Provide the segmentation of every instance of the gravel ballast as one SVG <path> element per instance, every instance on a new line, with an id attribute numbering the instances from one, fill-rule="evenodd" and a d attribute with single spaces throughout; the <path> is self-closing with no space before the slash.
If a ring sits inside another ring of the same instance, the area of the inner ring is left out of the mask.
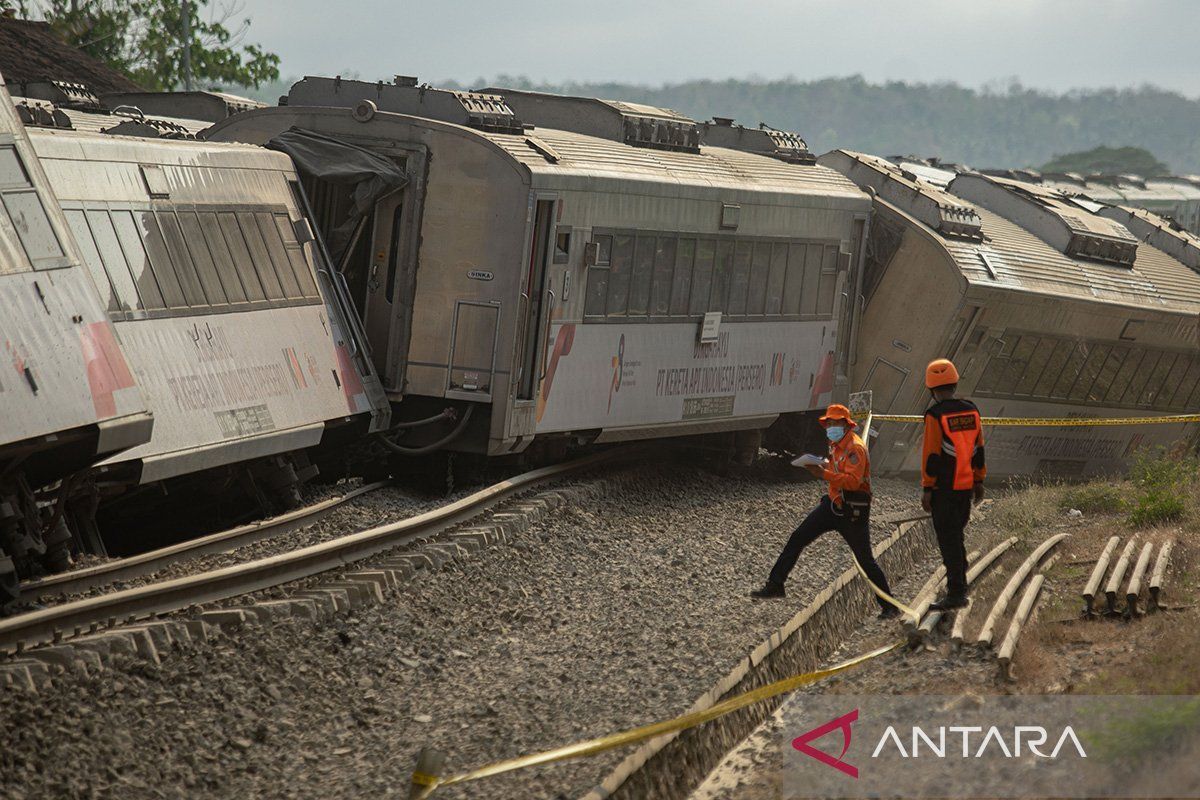
<path id="1" fill-rule="evenodd" d="M 399 597 L 319 626 L 293 621 L 243 632 L 154 666 L 136 661 L 91 678 L 62 678 L 40 695 L 8 690 L 0 708 L 0 723 L 8 734 L 0 759 L 4 797 L 87 796 L 404 796 L 417 749 L 429 745 L 445 751 L 452 772 L 681 714 L 695 698 L 852 562 L 839 536 L 827 535 L 802 554 L 783 601 L 753 603 L 746 593 L 761 583 L 792 528 L 817 499 L 824 486 L 771 463 L 725 479 L 690 467 L 654 465 L 608 476 L 602 499 L 563 508 L 506 546 L 495 546 L 457 560 L 409 585 Z M 572 798 L 583 794 L 626 754 L 619 750 L 593 758 L 540 767 L 440 791 L 435 797 Z M 908 482 L 876 480 L 875 518 L 915 509 L 917 493 Z M 872 536 L 877 542 L 891 531 L 876 521 Z"/>

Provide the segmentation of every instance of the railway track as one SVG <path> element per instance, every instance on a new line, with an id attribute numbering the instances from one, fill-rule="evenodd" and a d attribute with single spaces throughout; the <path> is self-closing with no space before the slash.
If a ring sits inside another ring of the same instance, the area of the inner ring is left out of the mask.
<path id="1" fill-rule="evenodd" d="M 209 554 L 228 552 L 266 538 L 288 533 L 319 521 L 344 504 L 389 485 L 387 480 L 361 486 L 339 497 L 332 498 L 267 519 L 239 526 L 166 547 L 84 568 L 55 574 L 21 583 L 20 588 L 23 597 L 36 597 L 51 594 L 72 594 L 115 582 L 150 575 L 171 564 Z"/>
<path id="2" fill-rule="evenodd" d="M 325 572 L 436 534 L 471 519 L 499 503 L 538 486 L 602 466 L 612 465 L 646 453 L 643 447 L 629 447 L 597 454 L 566 463 L 534 470 L 500 482 L 447 505 L 414 516 L 292 551 L 240 564 L 78 600 L 0 620 L 0 652 L 13 653 L 90 632 L 274 587 Z M 300 524 L 295 519 L 283 524 Z"/>

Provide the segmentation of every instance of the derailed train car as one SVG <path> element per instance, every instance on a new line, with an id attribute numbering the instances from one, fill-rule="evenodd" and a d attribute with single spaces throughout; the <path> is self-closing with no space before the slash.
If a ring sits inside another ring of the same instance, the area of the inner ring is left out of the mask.
<path id="1" fill-rule="evenodd" d="M 921 372 L 930 359 L 949 356 L 960 367 L 962 392 L 976 400 L 985 415 L 1022 418 L 1079 418 L 1152 416 L 1194 411 L 1200 406 L 1200 353 L 1196 341 L 1200 316 L 1200 275 L 1195 270 L 1195 240 L 1142 230 L 1090 200 L 1065 195 L 1041 185 L 972 173 L 958 174 L 944 191 L 880 158 L 841 150 L 822 155 L 819 161 L 876 193 L 862 297 L 865 304 L 852 370 L 852 386 L 872 391 L 877 412 L 919 414 L 929 404 Z M 1123 470 L 1138 448 L 1193 446 L 1200 428 L 1195 423 L 1104 427 L 995 427 L 988 431 L 988 470 L 998 475 L 1045 474 L 1076 477 Z M 918 471 L 920 426 L 883 422 L 872 455 L 878 471 Z"/>
<path id="2" fill-rule="evenodd" d="M 353 316 L 339 297 L 304 211 L 296 176 L 288 157 L 256 147 L 161 137 L 153 122 L 57 108 L 53 126 L 29 127 L 29 137 L 99 297 L 104 330 L 115 330 L 130 367 L 123 373 L 140 386 L 155 417 L 151 439 L 102 460 L 72 491 L 104 503 L 100 515 L 113 522 L 134 506 L 139 517 L 152 516 L 155 502 L 175 503 L 175 488 L 213 496 L 206 508 L 217 516 L 250 500 L 278 509 L 298 502 L 297 484 L 314 472 L 302 453 L 332 439 L 355 437 L 386 426 L 388 408 Z M 93 518 L 82 516 L 74 522 L 91 531 L 92 549 L 102 549 Z M 109 524 L 108 543 L 121 535 L 123 525 Z M 175 125 L 169 128 L 173 136 L 188 136 Z"/>
<path id="3" fill-rule="evenodd" d="M 294 128 L 358 145 L 395 161 L 409 181 L 355 222 L 352 187 L 306 177 L 315 217 L 330 235 L 346 241 L 333 255 L 363 316 L 381 376 L 405 429 L 395 448 L 414 454 L 441 447 L 495 456 L 524 452 L 535 440 L 549 447 L 692 434 L 721 434 L 751 455 L 765 430 L 788 440 L 798 416 L 845 392 L 847 361 L 870 197 L 835 171 L 815 164 L 798 139 L 779 138 L 757 153 L 703 145 L 697 123 L 663 109 L 581 98 L 441 91 L 403 80 L 393 85 L 308 77 L 292 88 L 283 107 L 242 113 L 213 127 L 208 138 L 265 143 Z"/>
<path id="4" fill-rule="evenodd" d="M 68 567 L 73 543 L 68 521 L 73 510 L 72 477 L 100 459 L 146 442 L 154 424 L 109 320 L 81 260 L 70 230 L 4 85 L 0 82 L 0 345 L 0 408 L 4 414 L 0 430 L 0 603 L 15 596 L 16 576 Z"/>

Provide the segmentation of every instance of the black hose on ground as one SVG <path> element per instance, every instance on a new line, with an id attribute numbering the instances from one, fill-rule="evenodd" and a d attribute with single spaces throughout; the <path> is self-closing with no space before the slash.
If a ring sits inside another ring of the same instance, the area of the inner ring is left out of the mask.
<path id="1" fill-rule="evenodd" d="M 421 455 L 433 452 L 451 442 L 463 433 L 473 413 L 475 405 L 468 405 L 462 417 L 454 429 L 444 437 L 430 444 L 419 447 L 406 447 L 395 443 L 382 435 L 378 439 L 385 447 L 393 452 L 403 455 Z"/>

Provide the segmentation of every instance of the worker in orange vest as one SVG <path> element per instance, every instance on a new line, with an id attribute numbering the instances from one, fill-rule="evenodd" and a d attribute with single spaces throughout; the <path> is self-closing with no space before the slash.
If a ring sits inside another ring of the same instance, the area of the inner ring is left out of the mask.
<path id="1" fill-rule="evenodd" d="M 805 466 L 813 476 L 828 481 L 828 490 L 818 504 L 792 533 L 763 587 L 750 593 L 756 599 L 781 598 L 785 596 L 784 583 L 804 548 L 828 531 L 837 530 L 846 542 L 868 578 L 883 592 L 891 594 L 885 575 L 874 558 L 870 541 L 869 518 L 871 495 L 869 456 L 864 442 L 853 430 L 857 426 L 846 406 L 834 403 L 818 421 L 824 427 L 829 446 L 829 455 L 825 466 L 810 464 Z M 881 619 L 899 616 L 899 609 L 877 596 Z"/>
<path id="2" fill-rule="evenodd" d="M 986 472 L 981 415 L 973 402 L 956 396 L 959 374 L 953 363 L 945 358 L 931 361 L 926 370 L 926 385 L 935 403 L 925 412 L 922 463 L 922 508 L 931 514 L 939 548 L 947 575 L 947 591 L 931 607 L 937 610 L 951 610 L 967 606 L 967 562 L 965 548 L 965 528 L 970 518 L 972 501 L 977 504 L 984 498 L 984 480 Z"/>

